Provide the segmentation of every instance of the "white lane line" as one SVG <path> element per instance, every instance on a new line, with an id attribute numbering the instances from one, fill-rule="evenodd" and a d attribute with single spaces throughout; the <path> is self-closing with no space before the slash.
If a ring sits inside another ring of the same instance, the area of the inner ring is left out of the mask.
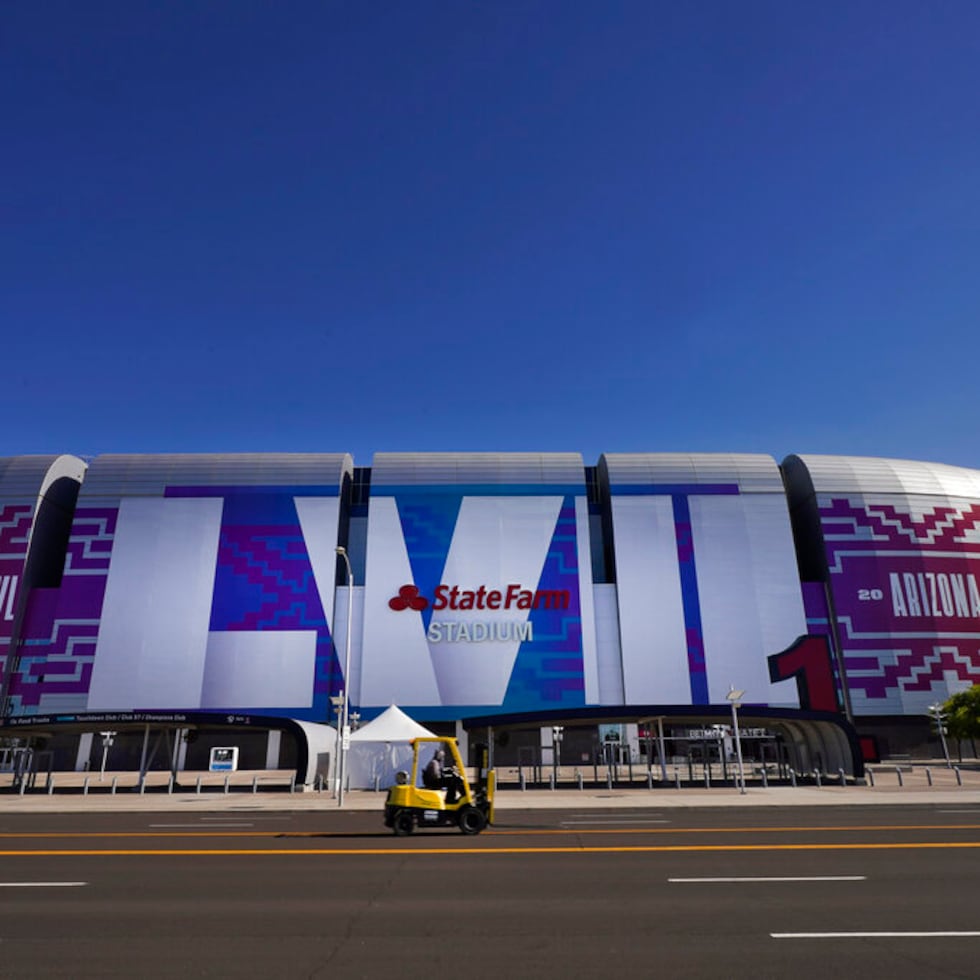
<path id="1" fill-rule="evenodd" d="M 777 939 L 811 939 L 850 938 L 940 938 L 963 937 L 980 937 L 980 931 L 924 931 L 890 932 L 836 932 L 814 933 L 770 933 L 771 937 Z"/>
<path id="2" fill-rule="evenodd" d="M 666 824 L 672 822 L 666 819 L 644 818 L 615 818 L 611 819 L 590 819 L 562 821 L 560 826 L 564 827 L 583 826 L 610 825 L 662 824 Z"/>
<path id="3" fill-rule="evenodd" d="M 75 887 L 84 886 L 89 883 L 80 881 L 71 882 L 67 881 L 63 882 L 51 881 L 53 882 L 0 882 L 0 888 L 29 887 Z"/>
<path id="4" fill-rule="evenodd" d="M 158 823 L 150 824 L 149 827 L 154 829 L 169 828 L 189 828 L 202 829 L 214 827 L 251 827 L 255 824 L 242 822 L 224 822 L 222 823 L 211 823 L 207 824 L 195 823 Z"/>
<path id="5" fill-rule="evenodd" d="M 860 875 L 850 875 L 848 876 L 806 876 L 784 877 L 713 877 L 691 878 L 669 878 L 667 882 L 676 883 L 702 883 L 787 882 L 838 881 L 862 881 L 867 880 L 866 876 Z"/>

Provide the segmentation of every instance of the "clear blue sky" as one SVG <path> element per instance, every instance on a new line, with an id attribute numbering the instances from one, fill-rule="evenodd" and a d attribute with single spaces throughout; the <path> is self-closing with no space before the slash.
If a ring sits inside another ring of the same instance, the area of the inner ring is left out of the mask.
<path id="1" fill-rule="evenodd" d="M 758 2 L 271 2 L 12 0 L 0 7 L 0 91 L 2 98 L 0 289 L 2 455 L 37 452 L 350 451 L 365 466 L 375 451 L 580 451 L 591 464 L 602 451 L 829 453 L 906 457 L 978 467 L 980 312 L 980 3 L 970 2 Z"/>

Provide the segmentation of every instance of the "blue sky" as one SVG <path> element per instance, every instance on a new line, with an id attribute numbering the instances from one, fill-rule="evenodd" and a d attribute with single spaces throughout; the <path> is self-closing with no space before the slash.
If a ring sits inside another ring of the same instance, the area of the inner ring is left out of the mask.
<path id="1" fill-rule="evenodd" d="M 0 264 L 0 319 L 4 358 L 0 453 L 223 451 L 350 451 L 365 466 L 375 451 L 580 451 L 591 464 L 605 451 L 820 453 L 892 456 L 980 467 L 976 419 L 980 297 L 980 6 L 973 2 L 484 2 L 26 2 L 0 9 L 0 91 L 3 101 Z"/>

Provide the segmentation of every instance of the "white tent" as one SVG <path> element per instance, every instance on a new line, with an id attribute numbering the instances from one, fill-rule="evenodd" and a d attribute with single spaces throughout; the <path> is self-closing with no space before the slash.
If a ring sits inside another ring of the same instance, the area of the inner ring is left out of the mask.
<path id="1" fill-rule="evenodd" d="M 434 736 L 432 732 L 416 722 L 396 706 L 392 705 L 380 715 L 351 734 L 347 759 L 348 789 L 386 789 L 394 783 L 396 773 L 402 769 L 407 770 L 411 769 L 412 755 L 411 740 L 417 737 Z"/>

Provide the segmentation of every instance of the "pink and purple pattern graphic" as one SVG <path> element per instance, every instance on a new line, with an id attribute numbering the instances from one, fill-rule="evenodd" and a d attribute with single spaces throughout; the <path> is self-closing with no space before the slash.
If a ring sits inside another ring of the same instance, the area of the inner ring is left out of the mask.
<path id="1" fill-rule="evenodd" d="M 17 675 L 12 679 L 10 691 L 14 715 L 85 710 L 118 510 L 113 507 L 88 508 L 80 507 L 75 514 L 61 587 L 56 589 L 33 589 L 29 597 L 22 633 L 21 655 Z"/>
<path id="2" fill-rule="evenodd" d="M 857 713 L 894 714 L 921 713 L 924 706 L 980 679 L 980 503 L 906 508 L 864 497 L 822 498 L 820 510 L 835 610 L 851 698 Z"/>

